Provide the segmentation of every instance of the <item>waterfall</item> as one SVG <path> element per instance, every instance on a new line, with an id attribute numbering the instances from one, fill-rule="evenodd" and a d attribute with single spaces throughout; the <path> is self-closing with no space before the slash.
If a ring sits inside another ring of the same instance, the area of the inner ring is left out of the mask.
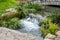
<path id="1" fill-rule="evenodd" d="M 34 34 L 33 35 L 37 36 L 38 40 L 42 40 L 41 33 L 39 31 L 40 26 L 38 25 L 39 23 L 37 19 L 36 18 L 32 18 L 28 17 L 27 18 L 20 20 L 22 25 L 23 25 L 23 28 L 18 30 L 21 32 L 28 33 Z"/>

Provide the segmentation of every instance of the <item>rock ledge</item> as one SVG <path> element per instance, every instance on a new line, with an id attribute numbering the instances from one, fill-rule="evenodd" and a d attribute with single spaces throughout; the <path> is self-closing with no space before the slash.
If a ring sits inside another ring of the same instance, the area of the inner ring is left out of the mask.
<path id="1" fill-rule="evenodd" d="M 24 33 L 19 32 L 14 30 L 8 29 L 9 28 L 0 27 L 0 40 L 37 40 L 37 37 L 34 36 L 30 34 Z"/>

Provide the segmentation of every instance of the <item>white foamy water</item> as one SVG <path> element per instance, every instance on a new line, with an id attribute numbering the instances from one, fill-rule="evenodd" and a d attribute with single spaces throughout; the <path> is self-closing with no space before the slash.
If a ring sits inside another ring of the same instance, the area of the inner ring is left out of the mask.
<path id="1" fill-rule="evenodd" d="M 37 24 L 27 20 L 21 20 L 21 24 L 22 22 L 24 29 L 23 27 L 24 31 L 26 31 L 28 32 L 39 29 L 40 28 Z"/>
<path id="2" fill-rule="evenodd" d="M 38 25 L 39 23 L 37 19 L 36 18 L 32 18 L 28 17 L 28 18 L 20 20 L 22 25 L 23 25 L 23 28 L 18 30 L 25 33 L 30 33 L 36 36 L 37 36 L 38 40 L 42 40 L 41 33 L 39 31 L 40 26 Z"/>

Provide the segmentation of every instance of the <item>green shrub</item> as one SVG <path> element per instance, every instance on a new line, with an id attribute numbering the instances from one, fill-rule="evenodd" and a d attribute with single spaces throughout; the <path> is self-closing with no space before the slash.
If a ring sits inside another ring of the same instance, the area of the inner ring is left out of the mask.
<path id="1" fill-rule="evenodd" d="M 42 10 L 43 8 L 43 6 L 39 4 L 35 3 L 33 3 L 29 2 L 26 6 L 27 7 L 25 8 L 34 9 L 38 11 Z"/>
<path id="2" fill-rule="evenodd" d="M 28 14 L 27 15 L 27 10 L 24 9 L 26 8 L 20 8 L 18 9 L 18 13 L 20 16 L 19 15 L 20 19 L 25 18 Z"/>
<path id="3" fill-rule="evenodd" d="M 56 29 L 56 24 L 52 23 L 50 19 L 45 19 L 47 20 L 44 20 L 41 26 L 40 30 L 42 33 L 43 37 L 44 37 L 49 33 L 54 34 L 57 28 Z"/>
<path id="4" fill-rule="evenodd" d="M 54 24 L 51 22 L 49 22 L 49 26 L 48 33 L 54 34 L 56 30 L 56 24 Z"/>
<path id="5" fill-rule="evenodd" d="M 60 24 L 60 13 L 56 13 L 58 14 L 54 14 L 50 16 L 51 19 L 53 23 L 55 23 Z"/>
<path id="6" fill-rule="evenodd" d="M 16 4 L 15 0 L 0 0 L 0 12 L 3 12 L 5 9 L 16 5 Z"/>
<path id="7" fill-rule="evenodd" d="M 30 13 L 37 13 L 35 12 L 39 11 L 43 9 L 43 6 L 36 3 L 34 3 L 28 2 L 30 3 L 20 3 L 17 7 L 18 13 L 20 14 L 20 18 L 24 18 Z"/>
<path id="8" fill-rule="evenodd" d="M 20 22 L 18 18 L 11 18 L 13 19 L 4 20 L 0 20 L 0 26 L 2 27 L 6 27 L 12 29 L 18 29 L 22 28 L 22 24 L 21 26 Z"/>

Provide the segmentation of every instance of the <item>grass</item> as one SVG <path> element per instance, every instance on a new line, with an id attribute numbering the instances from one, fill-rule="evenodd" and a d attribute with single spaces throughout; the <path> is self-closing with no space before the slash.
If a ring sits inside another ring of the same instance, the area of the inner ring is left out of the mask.
<path id="1" fill-rule="evenodd" d="M 12 7 L 16 5 L 16 4 L 15 0 L 8 0 L 10 1 L 6 0 L 0 0 L 0 14 L 2 12 L 6 9 L 10 7 Z"/>

